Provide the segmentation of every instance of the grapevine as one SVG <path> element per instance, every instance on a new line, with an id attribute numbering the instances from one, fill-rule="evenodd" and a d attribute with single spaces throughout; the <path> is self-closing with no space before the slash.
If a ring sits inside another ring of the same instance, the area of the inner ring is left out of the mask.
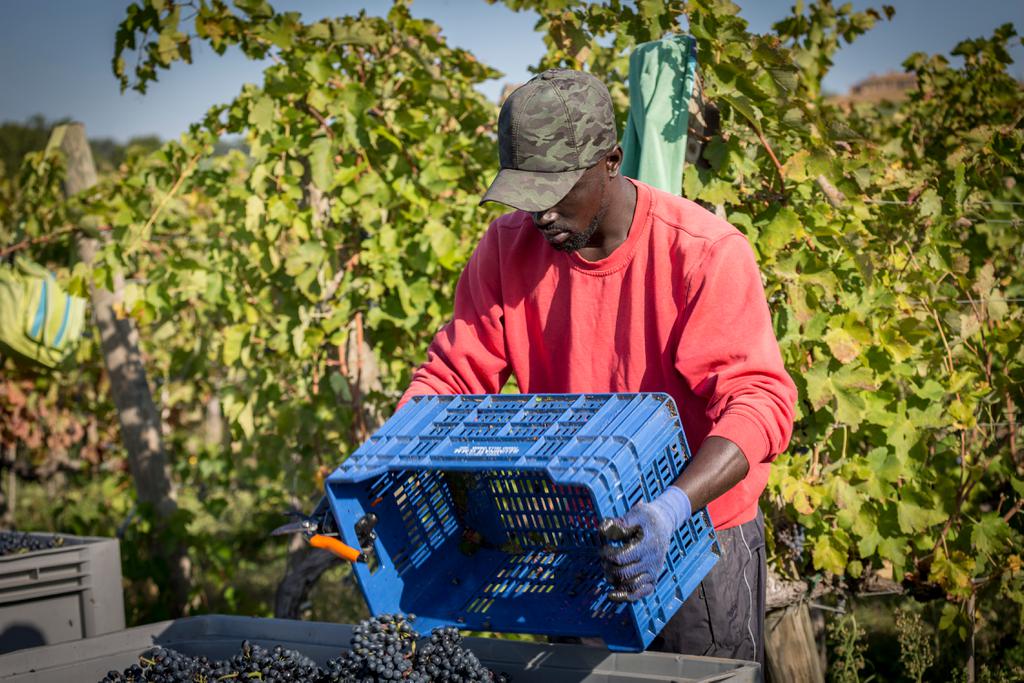
<path id="1" fill-rule="evenodd" d="M 474 89 L 497 73 L 446 41 L 441 28 L 395 3 L 387 20 L 363 15 L 311 22 L 262 2 L 224 3 L 135 0 L 118 33 L 116 76 L 138 90 L 192 55 L 190 41 L 270 61 L 262 82 L 246 86 L 175 142 L 128 159 L 86 196 L 61 199 L 61 160 L 40 152 L 0 179 L 0 242 L 52 268 L 75 294 L 125 278 L 123 314 L 135 323 L 162 409 L 182 511 L 177 537 L 187 539 L 196 574 L 191 603 L 207 611 L 268 614 L 267 591 L 225 592 L 281 557 L 264 539 L 269 515 L 323 485 L 315 473 L 332 469 L 389 413 L 435 331 L 449 318 L 457 274 L 494 213 L 475 204 L 497 167 L 492 133 L 498 110 Z M 537 12 L 546 50 L 536 66 L 586 69 L 609 83 L 621 127 L 626 115 L 628 54 L 640 43 L 682 29 L 696 39 L 706 95 L 720 107 L 722 130 L 705 142 L 703 162 L 684 171 L 684 194 L 721 214 L 746 235 L 758 256 L 783 358 L 800 391 L 792 446 L 775 461 L 762 503 L 773 527 L 773 568 L 816 582 L 836 577 L 852 588 L 878 577 L 908 591 L 944 599 L 938 628 L 965 644 L 975 631 L 1004 630 L 1019 646 L 1024 602 L 1024 445 L 1020 413 L 1024 400 L 1024 272 L 1021 268 L 1024 186 L 1024 91 L 1014 79 L 1010 48 L 1021 40 L 1012 25 L 948 46 L 947 55 L 909 55 L 903 67 L 918 83 L 904 104 L 843 109 L 824 98 L 821 83 L 837 51 L 892 13 L 823 2 L 799 3 L 764 35 L 753 34 L 731 0 L 640 3 L 503 0 L 504 6 Z M 8 361 L 0 388 L 0 437 L 8 463 L 40 480 L 66 476 L 56 514 L 43 480 L 19 492 L 18 522 L 91 534 L 123 531 L 128 542 L 153 534 L 145 509 L 136 510 L 95 341 L 87 339 L 69 370 L 41 379 L 17 375 Z M 132 622 L 165 618 L 167 596 L 144 589 L 163 565 L 157 556 L 124 555 Z M 110 238 L 94 270 L 74 264 L 67 227 L 99 225 Z M 238 135 L 246 152 L 213 153 L 222 134 Z M 191 25 L 184 4 L 201 8 Z"/>

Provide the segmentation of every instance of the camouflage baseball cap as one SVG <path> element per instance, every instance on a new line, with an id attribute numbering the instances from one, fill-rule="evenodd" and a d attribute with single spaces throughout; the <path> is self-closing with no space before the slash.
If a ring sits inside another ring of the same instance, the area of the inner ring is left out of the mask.
<path id="1" fill-rule="evenodd" d="M 503 104 L 498 118 L 498 135 L 500 170 L 480 202 L 495 201 L 526 211 L 540 211 L 554 206 L 565 196 L 586 170 L 596 164 L 617 145 L 617 134 L 611 100 L 607 87 L 597 78 L 585 72 L 562 69 L 550 69 L 538 75 L 512 93 Z"/>

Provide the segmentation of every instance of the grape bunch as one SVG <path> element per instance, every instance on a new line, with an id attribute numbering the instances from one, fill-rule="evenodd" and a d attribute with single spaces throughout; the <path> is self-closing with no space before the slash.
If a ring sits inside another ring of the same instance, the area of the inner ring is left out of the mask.
<path id="1" fill-rule="evenodd" d="M 63 544 L 63 539 L 55 536 L 39 536 L 13 531 L 11 532 L 0 532 L 0 556 L 12 554 L 18 554 L 58 547 Z"/>
<path id="2" fill-rule="evenodd" d="M 407 680 L 411 683 L 419 683 L 420 679 L 413 676 L 413 669 L 417 635 L 408 622 L 399 615 L 384 614 L 378 617 L 365 620 L 355 627 L 350 645 L 351 649 L 340 657 L 327 662 L 325 682 Z M 414 619 L 414 615 L 410 615 L 409 620 Z"/>
<path id="3" fill-rule="evenodd" d="M 417 671 L 422 677 L 417 680 L 426 682 L 433 681 L 441 683 L 507 683 L 511 679 L 504 673 L 496 674 L 483 666 L 474 653 L 462 647 L 462 637 L 457 628 L 449 627 L 434 629 L 430 637 L 417 654 Z"/>
<path id="4" fill-rule="evenodd" d="M 244 640 L 240 652 L 230 659 L 226 671 L 214 671 L 215 679 L 227 676 L 229 681 L 231 674 L 238 673 L 240 678 L 256 679 L 264 681 L 319 681 L 322 672 L 314 661 L 294 650 L 286 649 L 279 645 L 270 650 L 268 650 Z"/>
<path id="5" fill-rule="evenodd" d="M 265 683 L 288 681 L 318 683 L 322 678 L 322 672 L 313 660 L 296 651 L 277 646 L 270 650 L 244 640 L 239 652 L 227 660 L 213 661 L 204 656 L 194 657 L 167 648 L 157 647 L 148 650 L 139 657 L 139 663 L 121 672 L 111 670 L 100 683 L 139 683 L 148 682 L 173 683 L 212 683 L 216 681 L 247 680 L 259 680 Z"/>
<path id="6" fill-rule="evenodd" d="M 420 638 L 410 625 L 415 616 L 385 614 L 363 621 L 355 627 L 348 651 L 329 661 L 322 668 L 301 653 L 278 646 L 270 650 L 247 641 L 243 642 L 239 652 L 225 660 L 212 661 L 205 657 L 192 657 L 167 648 L 154 647 L 142 654 L 137 663 L 121 672 L 111 670 L 100 683 L 206 683 L 256 680 L 265 683 L 375 683 L 389 681 L 404 683 L 510 683 L 508 674 L 496 674 L 484 667 L 475 655 L 463 647 L 461 634 L 454 628 L 436 628 L 428 638 Z"/>
<path id="7" fill-rule="evenodd" d="M 198 681 L 211 667 L 210 662 L 204 658 L 194 658 L 169 649 L 155 647 L 143 653 L 139 658 L 139 663 L 131 666 L 122 672 L 111 671 L 102 679 L 102 683 L 137 683 L 145 681 L 166 681 L 170 683 L 180 681 Z"/>
<path id="8" fill-rule="evenodd" d="M 805 537 L 805 530 L 803 526 L 797 523 L 792 524 L 780 524 L 775 527 L 775 535 L 777 546 L 781 546 L 780 551 L 787 550 L 793 560 L 798 562 L 802 554 Z"/>

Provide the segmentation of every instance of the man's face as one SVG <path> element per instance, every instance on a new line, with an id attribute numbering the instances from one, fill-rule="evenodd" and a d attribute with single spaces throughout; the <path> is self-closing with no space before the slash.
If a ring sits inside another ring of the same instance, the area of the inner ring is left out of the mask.
<path id="1" fill-rule="evenodd" d="M 532 213 L 535 225 L 554 249 L 565 252 L 572 252 L 584 248 L 595 234 L 608 209 L 606 191 L 609 176 L 605 172 L 607 163 L 604 159 L 584 173 L 565 197 L 554 206 L 546 210 Z"/>

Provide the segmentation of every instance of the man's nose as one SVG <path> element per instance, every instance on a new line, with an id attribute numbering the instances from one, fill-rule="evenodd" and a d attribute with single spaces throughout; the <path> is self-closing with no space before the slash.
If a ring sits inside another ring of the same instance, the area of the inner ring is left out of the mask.
<path id="1" fill-rule="evenodd" d="M 558 216 L 557 212 L 552 209 L 541 211 L 533 212 L 532 215 L 535 225 L 539 228 L 543 228 L 549 226 L 557 220 Z"/>

